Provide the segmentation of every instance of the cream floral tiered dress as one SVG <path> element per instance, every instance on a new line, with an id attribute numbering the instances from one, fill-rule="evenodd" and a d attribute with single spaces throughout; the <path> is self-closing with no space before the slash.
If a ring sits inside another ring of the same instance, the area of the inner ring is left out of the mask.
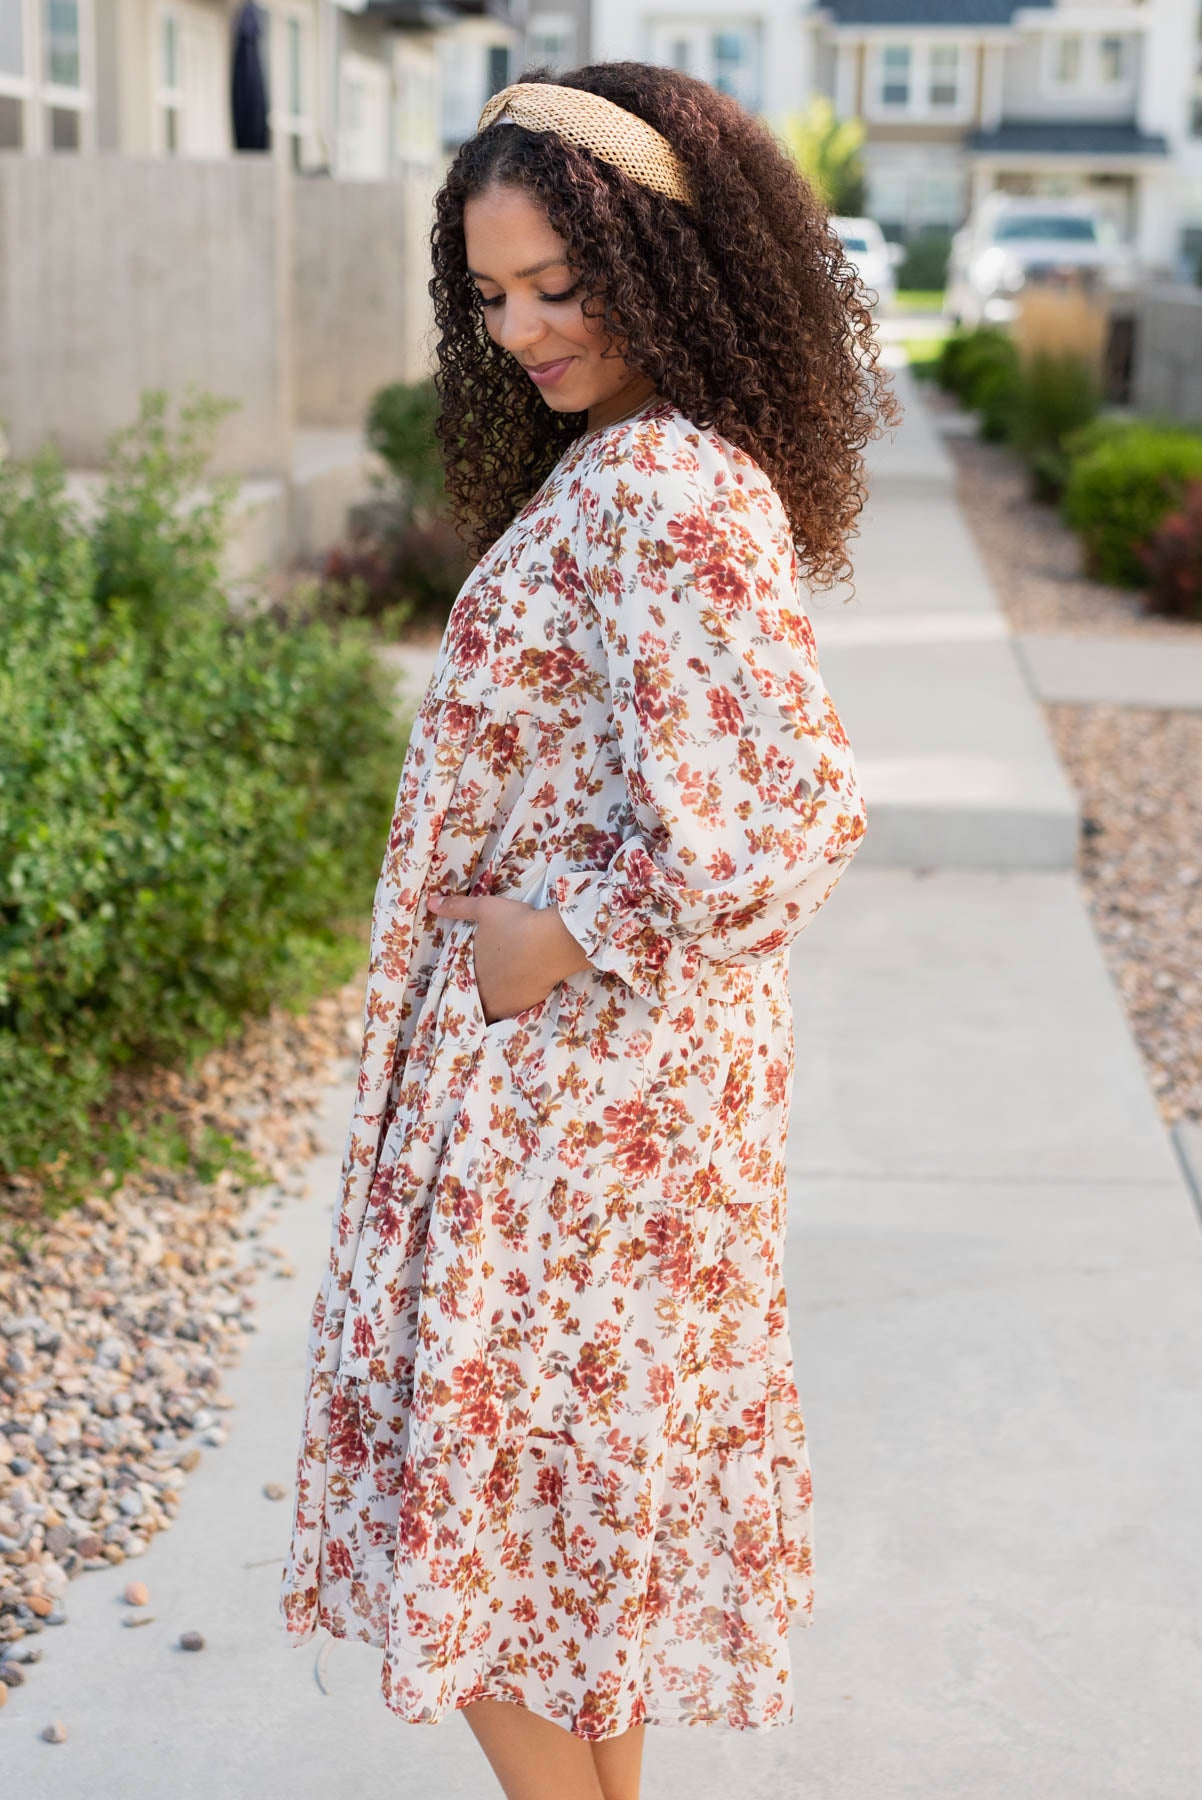
<path id="1" fill-rule="evenodd" d="M 786 1210 L 785 1141 L 794 1065 L 788 947 L 834 888 L 863 836 L 866 816 L 849 744 L 820 677 L 787 515 L 758 463 L 657 396 L 629 417 L 579 437 L 460 590 L 408 746 L 375 905 L 360 1075 L 325 1270 L 312 1309 L 292 1534 L 279 1605 L 299 1642 L 320 1628 L 381 1646 L 384 1701 L 403 1720 L 429 1723 L 479 1697 L 515 1701 L 587 1739 L 609 1738 L 640 1722 L 762 1727 L 789 1722 L 794 1708 L 787 1628 L 811 1617 L 810 1474 L 781 1274 Z M 472 922 L 441 920 L 427 908 L 434 887 L 554 905 L 593 963 L 521 1013 L 486 1023 L 474 979 Z"/>

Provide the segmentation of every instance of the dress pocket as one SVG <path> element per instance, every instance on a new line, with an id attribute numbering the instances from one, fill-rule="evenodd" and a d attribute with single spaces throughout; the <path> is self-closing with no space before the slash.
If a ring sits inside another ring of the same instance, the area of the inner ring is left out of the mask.
<path id="1" fill-rule="evenodd" d="M 502 1015 L 491 1021 L 486 1019 L 480 994 L 475 963 L 475 921 L 466 921 L 468 927 L 456 954 L 461 965 L 458 984 L 464 991 L 474 1030 L 484 1034 L 501 1032 L 505 1027 L 529 1026 L 545 1011 L 554 996 L 554 988 L 542 999 L 510 1015 Z"/>
<path id="2" fill-rule="evenodd" d="M 647 1107 L 648 1068 L 653 1034 L 647 1015 L 653 1010 L 614 976 L 588 969 L 559 981 L 542 1001 L 491 1023 L 485 1020 L 475 976 L 473 933 L 469 929 L 456 949 L 449 973 L 475 1043 L 475 1056 L 461 1100 L 472 1133 L 506 1157 L 552 1179 L 561 1175 L 578 1186 L 599 1168 L 635 1178 L 649 1157 L 655 1158 L 655 1122 Z"/>

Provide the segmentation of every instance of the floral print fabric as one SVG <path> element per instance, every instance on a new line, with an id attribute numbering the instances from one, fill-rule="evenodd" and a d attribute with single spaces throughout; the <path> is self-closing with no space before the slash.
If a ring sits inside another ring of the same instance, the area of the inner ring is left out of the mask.
<path id="1" fill-rule="evenodd" d="M 787 516 L 764 471 L 733 444 L 656 398 L 631 417 L 578 438 L 461 588 L 410 737 L 375 902 L 359 1079 L 325 1270 L 311 1312 L 292 1535 L 279 1599 L 286 1627 L 298 1643 L 322 1628 L 380 1646 L 384 1701 L 404 1720 L 429 1723 L 479 1697 L 513 1700 L 591 1740 L 642 1722 L 764 1727 L 793 1717 L 788 1629 L 812 1616 L 810 1467 L 790 1348 L 781 1261 L 786 1221 L 785 1144 L 794 1062 L 788 947 L 832 891 L 862 838 L 867 815 L 848 741 L 820 676 Z M 425 902 L 435 886 L 556 905 L 592 963 L 515 1016 L 485 1022 L 474 977 L 471 921 L 437 919 Z"/>

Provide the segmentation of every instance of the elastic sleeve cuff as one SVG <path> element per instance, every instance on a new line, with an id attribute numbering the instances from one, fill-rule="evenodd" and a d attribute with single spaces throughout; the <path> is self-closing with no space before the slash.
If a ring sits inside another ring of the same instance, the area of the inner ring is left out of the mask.
<path id="1" fill-rule="evenodd" d="M 641 911 L 614 914 L 606 894 L 608 871 L 601 869 L 562 872 L 550 880 L 547 891 L 563 922 L 596 969 L 614 973 L 635 992 L 654 1005 L 680 998 L 696 981 L 704 959 L 699 945 L 680 945 L 668 934 L 656 931 Z"/>

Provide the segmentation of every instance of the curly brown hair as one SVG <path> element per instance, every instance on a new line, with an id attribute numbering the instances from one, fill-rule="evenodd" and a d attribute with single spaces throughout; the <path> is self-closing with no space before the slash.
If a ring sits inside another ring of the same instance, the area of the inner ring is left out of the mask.
<path id="1" fill-rule="evenodd" d="M 431 236 L 440 411 L 436 427 L 445 458 L 447 491 L 458 528 L 476 555 L 484 555 L 588 422 L 585 412 L 558 412 L 546 405 L 513 356 L 490 338 L 466 261 L 463 209 L 468 198 L 496 183 L 522 188 L 541 205 L 587 295 L 584 305 L 656 389 L 699 428 L 713 428 L 755 459 L 772 482 L 789 516 L 801 568 L 815 586 L 831 586 L 851 573 L 844 543 L 865 500 L 862 447 L 901 416 L 879 348 L 861 279 L 811 187 L 767 126 L 708 84 L 669 68 L 629 61 L 590 64 L 557 77 L 542 67 L 521 74 L 521 81 L 553 81 L 602 95 L 656 127 L 684 162 L 695 196 L 691 208 L 637 183 L 613 165 L 547 131 L 496 121 L 461 144 L 438 194 Z"/>

